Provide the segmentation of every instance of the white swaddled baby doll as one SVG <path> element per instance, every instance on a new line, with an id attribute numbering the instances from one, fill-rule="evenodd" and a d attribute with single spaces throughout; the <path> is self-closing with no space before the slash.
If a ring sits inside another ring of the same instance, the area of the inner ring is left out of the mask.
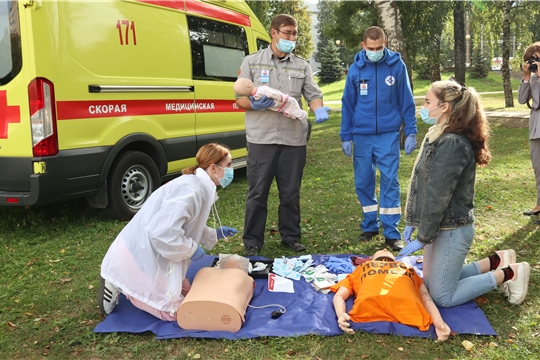
<path id="1" fill-rule="evenodd" d="M 303 120 L 307 118 L 307 112 L 301 109 L 297 101 L 292 97 L 277 90 L 265 85 L 257 87 L 256 88 L 251 80 L 243 78 L 239 78 L 234 85 L 234 90 L 237 95 L 254 97 L 256 101 L 265 96 L 274 100 L 274 105 L 268 108 L 270 110 L 279 112 L 292 119 Z"/>

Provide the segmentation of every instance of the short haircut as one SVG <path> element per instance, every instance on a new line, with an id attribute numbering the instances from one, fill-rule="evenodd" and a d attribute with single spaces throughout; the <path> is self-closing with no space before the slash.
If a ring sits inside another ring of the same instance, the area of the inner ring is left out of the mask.
<path id="1" fill-rule="evenodd" d="M 275 16 L 271 22 L 270 27 L 272 29 L 278 30 L 283 26 L 290 26 L 288 25 L 298 26 L 297 23 L 296 19 L 290 15 L 286 14 L 280 14 L 276 16 Z"/>
<path id="2" fill-rule="evenodd" d="M 363 40 L 364 44 L 368 38 L 372 40 L 377 40 L 382 38 L 384 42 L 386 40 L 386 36 L 384 32 L 380 27 L 376 26 L 370 26 L 364 33 Z"/>

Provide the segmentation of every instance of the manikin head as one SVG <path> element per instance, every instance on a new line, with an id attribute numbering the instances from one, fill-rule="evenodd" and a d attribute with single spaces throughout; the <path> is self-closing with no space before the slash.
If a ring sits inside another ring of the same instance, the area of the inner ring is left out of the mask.
<path id="1" fill-rule="evenodd" d="M 255 92 L 255 88 L 253 83 L 251 80 L 243 78 L 239 78 L 235 83 L 233 87 L 234 91 L 237 95 L 245 96 L 249 96 L 253 94 Z"/>
<path id="2" fill-rule="evenodd" d="M 385 249 L 377 251 L 372 257 L 372 260 L 375 261 L 382 261 L 383 259 L 389 261 L 395 261 L 395 258 L 393 254 L 387 250 Z"/>

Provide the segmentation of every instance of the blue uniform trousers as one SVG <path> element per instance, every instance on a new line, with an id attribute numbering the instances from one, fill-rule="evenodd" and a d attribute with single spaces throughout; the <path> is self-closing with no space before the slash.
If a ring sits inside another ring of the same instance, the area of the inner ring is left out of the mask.
<path id="1" fill-rule="evenodd" d="M 354 151 L 354 169 L 356 193 L 361 204 L 363 213 L 363 220 L 361 224 L 361 230 L 365 232 L 379 232 L 379 226 L 378 209 L 380 213 L 380 220 L 382 224 L 384 237 L 388 239 L 401 239 L 401 233 L 396 229 L 401 217 L 400 200 L 400 188 L 398 174 L 400 153 L 399 142 L 399 131 L 372 135 L 353 135 Z M 376 184 L 376 166 L 379 170 L 380 176 L 380 210 L 375 192 Z"/>

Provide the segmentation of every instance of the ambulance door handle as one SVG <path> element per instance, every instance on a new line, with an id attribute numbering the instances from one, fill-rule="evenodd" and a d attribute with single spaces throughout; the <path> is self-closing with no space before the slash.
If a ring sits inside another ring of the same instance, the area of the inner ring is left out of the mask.
<path id="1" fill-rule="evenodd" d="M 193 92 L 194 90 L 193 86 L 140 86 L 106 85 L 89 85 L 88 89 L 90 93 L 122 93 L 145 92 Z"/>

